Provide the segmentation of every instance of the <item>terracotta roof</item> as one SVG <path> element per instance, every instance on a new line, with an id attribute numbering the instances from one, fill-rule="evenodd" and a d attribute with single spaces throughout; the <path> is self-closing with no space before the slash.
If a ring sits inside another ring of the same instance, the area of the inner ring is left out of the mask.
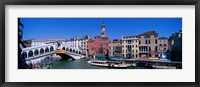
<path id="1" fill-rule="evenodd" d="M 157 39 L 161 40 L 165 40 L 169 38 L 165 37 L 160 37 Z"/>
<path id="2" fill-rule="evenodd" d="M 157 34 L 156 31 L 149 31 L 142 33 L 137 36 L 144 36 L 149 35 L 153 35 Z"/>
<path id="3" fill-rule="evenodd" d="M 113 39 L 113 41 L 121 41 L 121 39 Z"/>
<path id="4" fill-rule="evenodd" d="M 87 41 L 89 42 L 93 42 L 95 41 L 91 39 L 89 40 Z"/>
<path id="5" fill-rule="evenodd" d="M 80 38 L 78 37 L 71 38 L 71 40 L 84 40 L 88 38 L 89 40 L 90 36 L 88 35 L 86 35 Z"/>
<path id="6" fill-rule="evenodd" d="M 132 36 L 123 36 L 123 38 L 133 38 L 137 36 L 134 35 Z"/>
<path id="7" fill-rule="evenodd" d="M 107 37 L 96 36 L 93 38 L 97 38 L 106 39 L 110 39 Z"/>
<path id="8" fill-rule="evenodd" d="M 101 36 L 96 36 L 93 38 L 97 38 Z"/>
<path id="9" fill-rule="evenodd" d="M 123 40 L 119 39 L 114 39 L 109 41 L 111 43 L 119 43 Z"/>

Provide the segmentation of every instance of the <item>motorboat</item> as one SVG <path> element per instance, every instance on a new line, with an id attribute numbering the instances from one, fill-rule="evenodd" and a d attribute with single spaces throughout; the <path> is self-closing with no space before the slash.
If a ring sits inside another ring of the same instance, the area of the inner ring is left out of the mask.
<path id="1" fill-rule="evenodd" d="M 116 68 L 127 68 L 129 65 L 122 62 L 114 61 L 108 61 L 109 67 Z"/>
<path id="2" fill-rule="evenodd" d="M 108 65 L 107 61 L 101 60 L 92 60 L 87 62 L 90 63 L 92 65 L 97 66 L 101 66 L 108 67 L 109 63 Z"/>

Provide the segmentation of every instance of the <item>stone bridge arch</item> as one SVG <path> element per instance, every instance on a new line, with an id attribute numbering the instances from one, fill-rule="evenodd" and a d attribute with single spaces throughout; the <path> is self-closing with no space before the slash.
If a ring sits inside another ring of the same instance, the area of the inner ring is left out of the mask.
<path id="1" fill-rule="evenodd" d="M 34 54 L 36 56 L 40 54 L 38 49 L 35 49 Z"/>
<path id="2" fill-rule="evenodd" d="M 46 47 L 45 49 L 45 53 L 49 53 L 50 51 L 49 52 L 49 47 Z"/>
<path id="3" fill-rule="evenodd" d="M 67 48 L 63 47 L 62 46 L 62 50 L 65 50 Z"/>
<path id="4" fill-rule="evenodd" d="M 32 50 L 29 50 L 28 53 L 28 57 L 30 57 L 34 56 L 34 54 Z"/>
<path id="5" fill-rule="evenodd" d="M 22 52 L 22 58 L 24 58 L 24 59 L 28 57 L 28 56 L 27 52 Z"/>
<path id="6" fill-rule="evenodd" d="M 45 52 L 45 51 L 42 47 L 40 50 L 40 54 L 44 54 Z"/>
<path id="7" fill-rule="evenodd" d="M 53 52 L 55 49 L 53 46 L 50 46 L 50 52 Z"/>

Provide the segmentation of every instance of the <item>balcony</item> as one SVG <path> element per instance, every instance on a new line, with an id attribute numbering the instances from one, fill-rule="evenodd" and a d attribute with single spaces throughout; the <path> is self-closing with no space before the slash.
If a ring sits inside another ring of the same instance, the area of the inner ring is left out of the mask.
<path id="1" fill-rule="evenodd" d="M 127 51 L 126 55 L 127 54 L 131 54 L 131 51 Z"/>
<path id="2" fill-rule="evenodd" d="M 139 51 L 139 53 L 148 53 L 148 51 Z"/>

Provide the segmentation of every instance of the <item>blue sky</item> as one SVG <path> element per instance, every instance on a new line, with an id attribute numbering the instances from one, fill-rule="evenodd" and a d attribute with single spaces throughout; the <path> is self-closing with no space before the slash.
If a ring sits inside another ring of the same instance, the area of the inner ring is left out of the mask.
<path id="1" fill-rule="evenodd" d="M 124 36 L 132 35 L 136 35 L 147 31 L 154 30 L 158 33 L 159 37 L 162 36 L 168 37 L 173 33 L 178 32 L 176 31 L 182 30 L 182 18 L 21 18 L 21 23 L 25 24 L 24 25 L 23 35 L 23 39 L 33 39 L 54 38 L 62 38 L 69 39 L 73 37 L 81 37 L 85 35 L 89 35 L 93 37 L 95 36 L 99 36 L 100 35 L 101 27 L 102 22 L 104 21 L 106 28 L 106 36 L 112 39 L 121 39 L 123 35 Z"/>

